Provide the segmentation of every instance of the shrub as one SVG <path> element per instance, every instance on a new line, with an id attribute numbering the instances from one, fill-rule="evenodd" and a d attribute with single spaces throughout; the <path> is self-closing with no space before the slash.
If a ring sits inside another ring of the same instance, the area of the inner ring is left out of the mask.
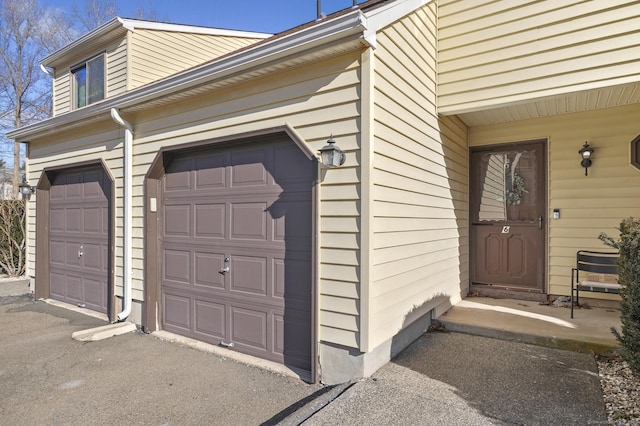
<path id="1" fill-rule="evenodd" d="M 25 233 L 25 227 L 26 213 L 24 200 L 0 200 L 0 267 L 8 276 L 20 276 L 24 274 L 25 270 L 25 246 L 26 242 Z"/>
<path id="2" fill-rule="evenodd" d="M 619 240 L 615 240 L 603 233 L 599 237 L 606 245 L 619 249 L 618 272 L 619 277 L 618 281 L 621 285 L 621 320 L 622 328 L 620 333 L 617 329 L 612 330 L 621 345 L 621 354 L 636 375 L 640 375 L 640 219 L 629 218 L 622 221 L 619 228 L 620 232 Z"/>

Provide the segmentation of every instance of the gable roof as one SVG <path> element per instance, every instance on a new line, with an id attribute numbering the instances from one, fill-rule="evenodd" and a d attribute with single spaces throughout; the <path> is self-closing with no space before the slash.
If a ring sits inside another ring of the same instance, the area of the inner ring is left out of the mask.
<path id="1" fill-rule="evenodd" d="M 270 37 L 274 34 L 254 32 L 230 30 L 215 28 L 139 20 L 116 17 L 111 20 L 98 27 L 49 55 L 40 61 L 43 66 L 54 68 L 61 62 L 65 60 L 70 53 L 80 50 L 91 50 L 96 46 L 101 46 L 122 37 L 129 31 L 133 32 L 137 30 L 155 30 L 169 32 L 181 32 L 195 34 L 225 36 L 247 38 L 265 39 Z"/>
<path id="2" fill-rule="evenodd" d="M 309 22 L 208 62 L 124 93 L 67 113 L 61 114 L 25 127 L 12 130 L 6 135 L 13 140 L 26 141 L 31 137 L 53 133 L 61 129 L 83 124 L 109 115 L 112 107 L 125 111 L 142 110 L 178 100 L 205 91 L 254 78 L 282 69 L 346 51 L 360 49 L 364 46 L 375 48 L 375 35 L 381 29 L 434 0 L 371 0 L 356 6 L 334 13 L 320 20 Z"/>

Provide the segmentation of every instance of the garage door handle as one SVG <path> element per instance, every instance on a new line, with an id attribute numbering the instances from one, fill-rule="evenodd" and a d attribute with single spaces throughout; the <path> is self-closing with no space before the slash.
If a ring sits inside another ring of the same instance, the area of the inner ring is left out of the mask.
<path id="1" fill-rule="evenodd" d="M 226 343 L 223 341 L 221 341 L 219 345 L 228 348 L 232 348 L 236 345 L 232 342 Z"/>
<path id="2" fill-rule="evenodd" d="M 224 275 L 231 270 L 229 268 L 228 266 L 226 267 L 225 267 L 220 270 L 219 271 L 220 274 Z"/>
<path id="3" fill-rule="evenodd" d="M 81 258 L 83 255 L 83 245 L 80 245 L 80 247 L 78 251 L 78 258 Z"/>

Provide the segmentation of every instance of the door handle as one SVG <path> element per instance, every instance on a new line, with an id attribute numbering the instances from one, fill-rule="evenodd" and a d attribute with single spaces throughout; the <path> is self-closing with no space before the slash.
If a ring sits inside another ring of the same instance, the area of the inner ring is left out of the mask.
<path id="1" fill-rule="evenodd" d="M 224 340 L 220 342 L 220 346 L 227 348 L 232 348 L 236 345 L 233 342 L 225 343 Z"/>
<path id="2" fill-rule="evenodd" d="M 221 269 L 219 271 L 220 274 L 225 275 L 228 271 L 229 273 L 230 269 L 228 265 L 230 261 L 230 258 L 225 256 L 224 261 L 225 266 Z"/>
<path id="3" fill-rule="evenodd" d="M 539 229 L 542 229 L 543 217 L 541 216 L 539 216 L 538 221 L 538 225 Z"/>
<path id="4" fill-rule="evenodd" d="M 81 244 L 78 251 L 78 259 L 80 259 L 83 255 L 84 254 L 83 251 L 83 245 Z"/>

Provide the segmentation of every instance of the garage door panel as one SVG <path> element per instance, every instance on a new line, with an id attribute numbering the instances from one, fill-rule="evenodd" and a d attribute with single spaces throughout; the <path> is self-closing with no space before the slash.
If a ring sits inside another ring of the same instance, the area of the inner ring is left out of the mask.
<path id="1" fill-rule="evenodd" d="M 85 243 L 82 248 L 83 256 L 81 257 L 84 267 L 98 272 L 103 270 L 103 252 L 102 245 Z"/>
<path id="2" fill-rule="evenodd" d="M 240 292 L 256 294 L 267 296 L 267 257 L 255 257 L 233 256 L 231 260 L 231 274 L 229 275 L 230 285 L 230 289 L 231 293 Z"/>
<path id="3" fill-rule="evenodd" d="M 218 272 L 226 265 L 224 261 L 225 257 L 225 253 L 209 253 L 195 252 L 195 282 L 196 286 L 203 286 L 209 288 L 216 288 L 220 289 L 224 288 L 224 276 Z"/>
<path id="4" fill-rule="evenodd" d="M 98 309 L 104 305 L 103 294 L 104 283 L 96 279 L 92 279 L 85 277 L 82 287 L 84 291 L 84 295 L 83 300 L 85 305 L 93 309 Z"/>
<path id="5" fill-rule="evenodd" d="M 162 312 L 165 325 L 183 332 L 188 332 L 192 329 L 191 312 L 191 299 L 186 296 L 164 292 L 162 303 L 163 308 Z"/>
<path id="6" fill-rule="evenodd" d="M 166 236 L 183 237 L 189 237 L 191 234 L 191 205 L 169 205 L 164 207 L 164 232 Z"/>
<path id="7" fill-rule="evenodd" d="M 102 208 L 98 207 L 91 208 L 87 208 L 83 209 L 82 214 L 83 218 L 82 225 L 82 231 L 85 233 L 102 233 L 102 226 L 103 222 L 102 217 Z"/>
<path id="8" fill-rule="evenodd" d="M 163 254 L 164 268 L 164 280 L 168 280 L 189 286 L 191 282 L 191 251 L 168 250 L 164 250 Z"/>
<path id="9" fill-rule="evenodd" d="M 66 286 L 65 281 L 66 277 L 62 274 L 54 273 L 50 273 L 50 292 L 51 296 L 64 297 L 65 295 Z"/>
<path id="10" fill-rule="evenodd" d="M 243 239 L 260 240 L 265 241 L 267 238 L 267 223 L 266 219 L 267 203 L 233 203 L 231 206 L 231 233 L 230 237 L 233 239 Z"/>
<path id="11" fill-rule="evenodd" d="M 200 238 L 226 238 L 226 204 L 199 204 L 195 206 L 195 237 Z"/>
<path id="12" fill-rule="evenodd" d="M 66 296 L 70 301 L 75 302 L 82 302 L 84 294 L 83 284 L 83 280 L 81 277 L 73 275 L 66 275 Z"/>
<path id="13" fill-rule="evenodd" d="M 101 197 L 104 192 L 102 185 L 102 172 L 98 170 L 86 172 L 78 177 L 85 183 L 81 187 L 83 198 Z"/>
<path id="14" fill-rule="evenodd" d="M 49 254 L 50 258 L 50 262 L 60 265 L 64 265 L 66 256 L 65 247 L 65 243 L 57 241 L 50 241 L 50 249 Z"/>
<path id="15" fill-rule="evenodd" d="M 176 158 L 171 163 L 169 167 L 171 172 L 165 176 L 164 185 L 165 192 L 181 192 L 192 189 L 191 177 L 194 164 L 194 160 L 190 158 Z"/>
<path id="16" fill-rule="evenodd" d="M 249 150 L 241 150 L 231 153 L 231 186 L 234 187 L 248 186 L 259 187 L 268 185 L 268 177 L 267 168 L 270 168 L 271 162 L 271 152 L 267 149 L 253 149 Z"/>
<path id="17" fill-rule="evenodd" d="M 309 260 L 305 259 L 294 259 L 290 258 L 286 260 L 286 269 L 284 259 L 273 259 L 274 266 L 273 266 L 275 286 L 275 295 L 286 300 L 287 303 L 302 302 L 310 308 L 311 284 L 311 264 Z"/>
<path id="18" fill-rule="evenodd" d="M 288 240 L 301 239 L 306 244 L 311 236 L 311 218 L 312 214 L 309 200 L 299 201 L 291 201 L 281 200 L 277 202 L 277 213 L 274 217 L 274 234 L 273 239 L 277 241 L 285 241 L 285 236 Z"/>
<path id="19" fill-rule="evenodd" d="M 79 256 L 80 244 L 74 241 L 64 241 L 64 247 L 65 257 L 64 266 L 81 267 L 82 265 L 82 258 Z"/>
<path id="20" fill-rule="evenodd" d="M 262 351 L 267 350 L 267 335 L 268 313 L 264 311 L 247 309 L 242 307 L 231 306 L 231 328 L 232 332 L 231 339 L 233 343 L 247 346 Z"/>
<path id="21" fill-rule="evenodd" d="M 199 190 L 224 188 L 227 186 L 227 182 L 225 166 L 228 162 L 228 154 L 225 153 L 221 154 L 211 154 L 205 155 L 196 158 L 195 169 L 196 167 L 196 189 Z"/>
<path id="22" fill-rule="evenodd" d="M 83 209 L 79 207 L 77 208 L 67 208 L 64 213 L 65 219 L 65 232 L 82 232 L 82 217 Z"/>
<path id="23" fill-rule="evenodd" d="M 209 341 L 215 339 L 225 340 L 227 336 L 226 333 L 226 306 L 222 303 L 216 303 L 204 300 L 196 300 L 195 303 L 196 317 L 195 332 L 204 336 L 200 337 Z"/>
<path id="24" fill-rule="evenodd" d="M 308 330 L 311 319 L 311 314 L 287 309 L 282 320 L 277 321 L 276 326 L 278 328 L 275 333 L 276 337 L 274 343 L 280 346 L 278 350 L 283 356 L 286 364 L 307 370 L 310 370 L 311 350 L 311 344 L 297 344 L 300 340 L 302 336 L 308 335 Z"/>
<path id="25" fill-rule="evenodd" d="M 273 174 L 277 184 L 284 187 L 289 184 L 297 185 L 302 183 L 308 187 L 315 174 L 314 170 L 315 164 L 309 159 L 305 155 L 297 146 L 292 145 L 279 146 L 274 148 L 274 163 Z"/>
<path id="26" fill-rule="evenodd" d="M 50 209 L 50 232 L 65 232 L 65 209 Z"/>
<path id="27" fill-rule="evenodd" d="M 66 175 L 65 184 L 65 199 L 82 198 L 83 194 L 83 188 L 82 179 L 83 175 L 80 171 L 79 173 L 70 173 Z"/>

